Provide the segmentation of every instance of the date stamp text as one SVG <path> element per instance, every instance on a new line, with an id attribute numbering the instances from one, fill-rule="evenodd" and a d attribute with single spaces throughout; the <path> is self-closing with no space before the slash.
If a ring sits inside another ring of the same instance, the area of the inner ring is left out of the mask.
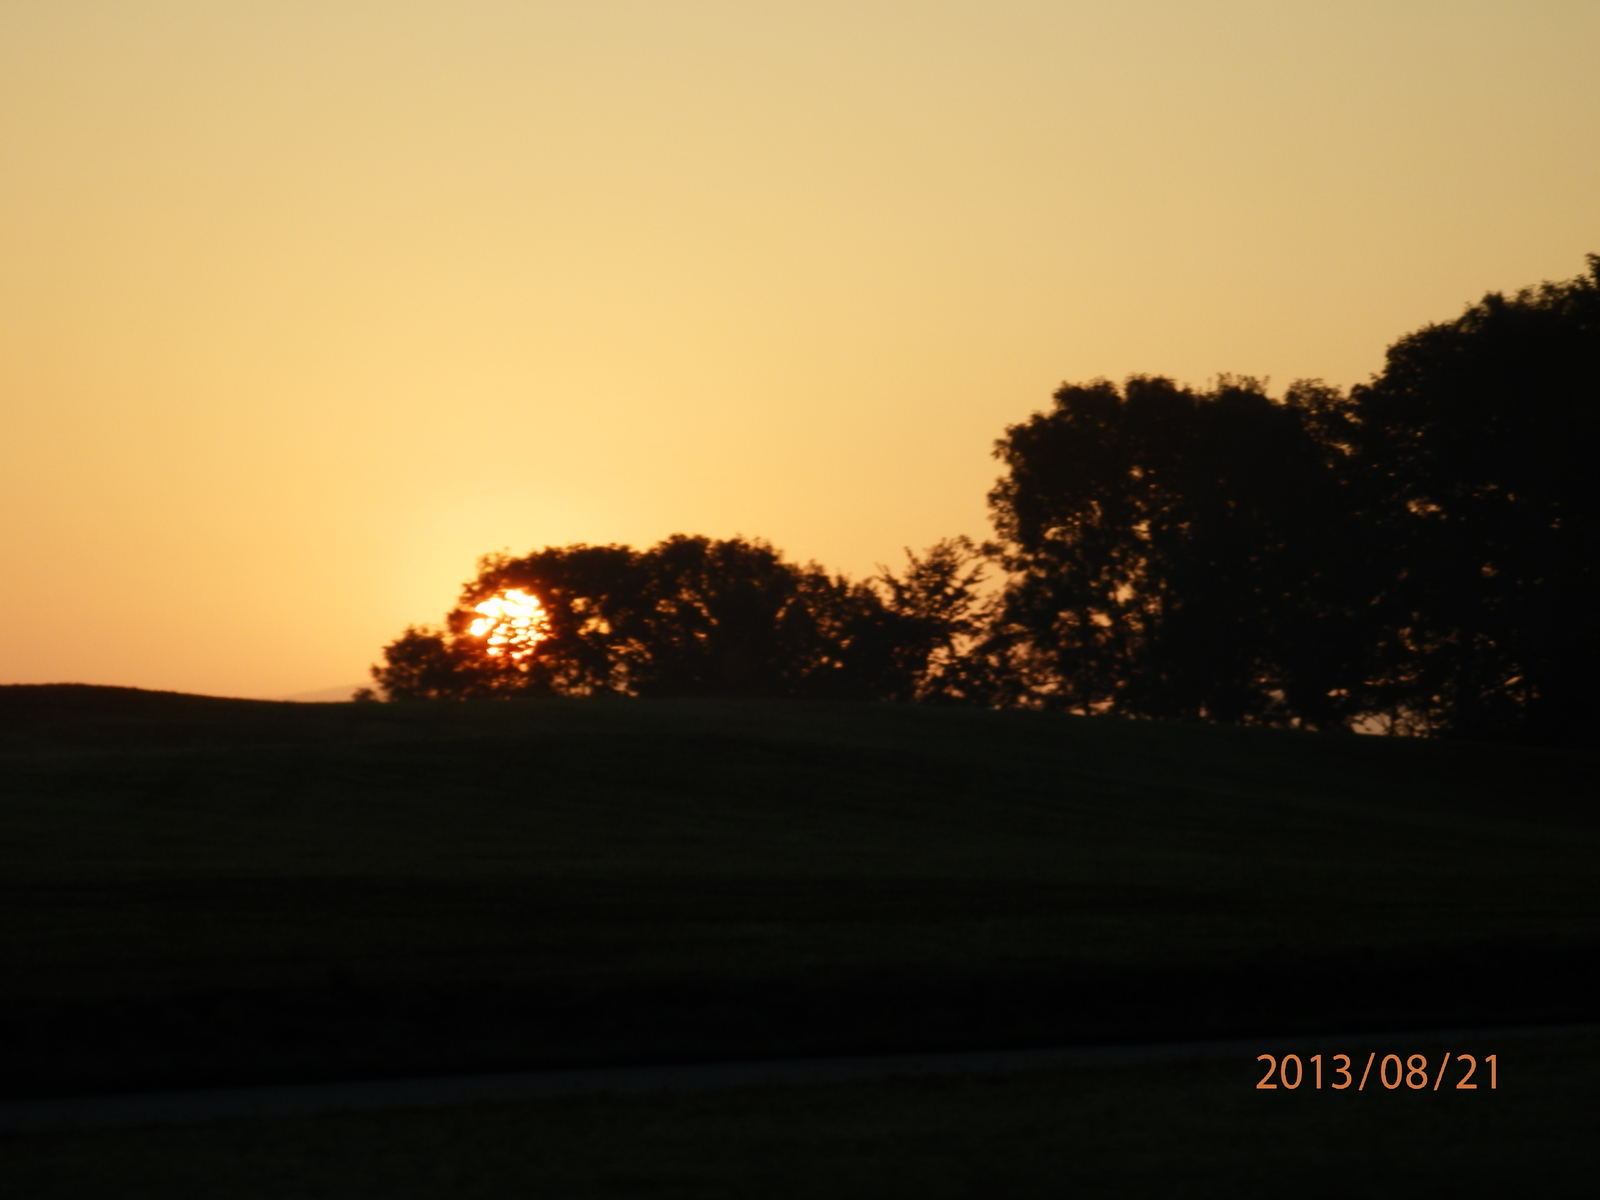
<path id="1" fill-rule="evenodd" d="M 1498 1055 L 1482 1055 L 1481 1065 L 1477 1055 L 1445 1053 L 1433 1067 L 1425 1054 L 1384 1054 L 1380 1060 L 1377 1050 L 1368 1055 L 1358 1075 L 1351 1056 L 1340 1053 L 1326 1057 L 1319 1053 L 1303 1059 L 1298 1054 L 1258 1054 L 1257 1061 L 1265 1064 L 1265 1072 L 1255 1087 L 1259 1090 L 1295 1090 L 1306 1084 L 1316 1090 L 1326 1086 L 1332 1090 L 1366 1090 L 1370 1080 L 1388 1090 L 1438 1091 L 1442 1087 L 1459 1090 L 1498 1089 Z"/>

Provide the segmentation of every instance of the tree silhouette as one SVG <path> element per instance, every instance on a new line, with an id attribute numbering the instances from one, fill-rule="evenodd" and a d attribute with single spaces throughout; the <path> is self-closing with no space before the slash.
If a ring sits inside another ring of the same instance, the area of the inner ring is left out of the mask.
<path id="1" fill-rule="evenodd" d="M 991 643 L 1012 664 L 1012 700 L 1087 712 L 1321 725 L 1339 724 L 1353 704 L 1347 684 L 1362 643 L 1348 592 L 1352 537 L 1336 462 L 1342 452 L 1324 435 L 1344 418 L 1338 393 L 1314 383 L 1296 384 L 1284 403 L 1273 403 L 1255 379 L 1223 377 L 1209 392 L 1196 392 L 1164 378 L 1135 376 L 1121 388 L 1105 380 L 1060 388 L 1053 409 L 1009 429 L 996 450 L 1008 470 L 989 498 L 1010 578 Z"/>
<path id="2" fill-rule="evenodd" d="M 984 648 L 995 622 L 996 597 L 985 593 L 983 583 L 997 548 L 977 545 L 964 536 L 942 539 L 921 556 L 906 550 L 907 564 L 899 577 L 882 566 L 875 582 L 881 586 L 887 608 L 895 618 L 892 639 L 899 677 L 910 681 L 910 688 L 886 698 L 915 702 L 992 704 L 999 701 L 1003 688 L 1003 662 Z"/>
<path id="3" fill-rule="evenodd" d="M 924 560 L 911 555 L 907 575 L 854 583 L 814 565 L 794 565 L 763 541 L 674 536 L 643 552 L 624 546 L 555 546 L 521 557 L 487 556 L 440 629 L 411 628 L 387 647 L 373 677 L 393 699 L 558 695 L 769 697 L 911 700 L 935 694 L 948 699 L 976 697 L 976 687 L 961 674 L 957 644 L 973 636 L 977 551 L 965 542 L 940 543 Z M 548 636 L 523 660 L 500 653 L 470 630 L 482 601 L 515 590 L 535 594 L 544 606 Z"/>
<path id="4" fill-rule="evenodd" d="M 441 629 L 408 628 L 373 674 L 392 699 L 529 695 L 772 696 L 1037 705 L 1081 712 L 1334 728 L 1375 721 L 1393 731 L 1578 743 L 1592 738 L 1600 641 L 1591 613 L 1600 554 L 1600 256 L 1590 256 L 1588 276 L 1482 300 L 1455 320 L 1421 328 L 1391 346 L 1383 373 L 1346 396 L 1316 381 L 1298 381 L 1276 402 L 1257 379 L 1224 376 L 1201 392 L 1155 376 L 1062 385 L 1052 408 L 1008 429 L 995 450 L 1006 470 L 989 497 L 999 542 L 987 547 L 952 538 L 863 583 L 790 562 L 761 540 L 674 536 L 651 548 L 570 546 L 486 559 Z M 549 622 L 534 653 L 510 655 L 471 632 L 482 602 L 520 588 L 540 598 Z M 996 563 L 1006 572 L 1002 590 L 985 594 L 983 571 Z"/>
<path id="5" fill-rule="evenodd" d="M 1009 666 L 1000 698 L 1082 711 L 1335 727 L 1373 718 L 1394 731 L 1573 743 L 1592 739 L 1600 639 L 1590 615 L 1600 560 L 1600 257 L 1590 256 L 1590 275 L 1505 296 L 1491 293 L 1458 319 L 1419 329 L 1391 346 L 1383 373 L 1346 397 L 1318 383 L 1298 383 L 1276 404 L 1254 380 L 1223 378 L 1207 393 L 1149 377 L 1062 387 L 1052 409 L 1008 430 L 996 452 L 1008 469 L 990 497 L 1010 581 L 982 653 Z"/>
<path id="6" fill-rule="evenodd" d="M 1600 256 L 1590 255 L 1588 276 L 1525 290 L 1510 298 L 1490 293 L 1454 321 L 1430 325 L 1401 339 L 1389 350 L 1383 374 L 1352 392 L 1352 433 L 1370 538 L 1386 555 L 1388 576 L 1378 600 L 1382 616 L 1373 682 L 1382 704 L 1422 730 L 1464 737 L 1509 737 L 1570 742 L 1592 738 L 1600 644 L 1593 615 L 1600 547 Z"/>

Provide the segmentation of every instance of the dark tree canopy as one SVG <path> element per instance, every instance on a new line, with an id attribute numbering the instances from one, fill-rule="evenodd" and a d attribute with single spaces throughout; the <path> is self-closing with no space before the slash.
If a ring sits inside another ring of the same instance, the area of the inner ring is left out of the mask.
<path id="1" fill-rule="evenodd" d="M 1512 297 L 1491 293 L 1457 319 L 1413 332 L 1390 348 L 1383 374 L 1352 392 L 1353 442 L 1367 500 L 1365 523 L 1386 554 L 1389 578 L 1379 600 L 1382 622 L 1373 676 L 1384 704 L 1406 708 L 1421 730 L 1466 737 L 1514 737 L 1572 742 L 1592 735 L 1600 645 L 1594 617 L 1600 533 L 1600 256 L 1590 256 L 1588 276 L 1523 291 Z"/>
<path id="2" fill-rule="evenodd" d="M 1338 724 L 1352 704 L 1343 683 L 1359 645 L 1348 588 L 1353 536 L 1335 460 L 1341 454 L 1323 435 L 1342 405 L 1329 388 L 1299 384 L 1284 403 L 1273 403 L 1255 380 L 1223 378 L 1211 392 L 1196 392 L 1163 378 L 1133 377 L 1122 388 L 1105 381 L 1061 387 L 1052 409 L 1010 429 L 996 451 L 1008 470 L 990 497 L 1010 577 L 995 643 L 1009 654 L 1024 699 L 1078 711 L 1238 721 L 1299 721 L 1315 725 Z"/>
<path id="3" fill-rule="evenodd" d="M 1491 293 L 1457 319 L 1419 329 L 1391 346 L 1383 373 L 1348 394 L 1305 380 L 1274 401 L 1256 379 L 1223 376 L 1207 391 L 1148 376 L 1061 386 L 1051 409 L 1009 428 L 995 451 L 1006 470 L 989 497 L 999 542 L 988 547 L 953 538 L 864 583 L 787 561 L 764 541 L 675 536 L 649 549 L 578 545 L 486 559 L 440 630 L 412 628 L 388 647 L 374 676 L 392 698 L 538 695 L 773 696 L 1032 705 L 1084 712 L 1327 728 L 1382 726 L 1396 732 L 1578 743 L 1592 739 L 1600 642 L 1591 614 L 1600 561 L 1600 257 L 1591 256 L 1589 275 L 1505 296 Z M 548 639 L 519 659 L 495 650 L 471 630 L 477 604 L 515 588 L 537 595 L 548 613 Z M 988 563 L 1004 569 L 1004 587 L 986 596 L 981 578 Z"/>
<path id="4" fill-rule="evenodd" d="M 1253 380 L 1224 378 L 1206 393 L 1149 377 L 1062 387 L 1052 409 L 1010 429 L 996 450 L 1007 470 L 990 497 L 1010 581 L 984 653 L 1006 665 L 1010 699 L 1083 711 L 1332 727 L 1374 719 L 1400 732 L 1572 742 L 1592 737 L 1600 644 L 1591 615 L 1600 555 L 1600 258 L 1591 256 L 1589 276 L 1481 301 L 1458 319 L 1420 329 L 1391 347 L 1384 372 L 1346 397 L 1317 383 L 1298 383 L 1276 403 Z"/>
<path id="5" fill-rule="evenodd" d="M 977 551 L 960 540 L 942 543 L 920 559 L 913 555 L 905 577 L 854 583 L 813 566 L 790 563 L 764 541 L 675 536 L 643 552 L 624 546 L 555 546 L 519 558 L 487 557 L 440 630 L 410 629 L 387 648 L 374 677 L 392 699 L 526 695 L 781 697 L 902 700 L 966 698 L 958 644 L 975 631 Z M 495 655 L 470 630 L 478 603 L 516 588 L 537 595 L 548 615 L 548 637 L 523 661 Z"/>

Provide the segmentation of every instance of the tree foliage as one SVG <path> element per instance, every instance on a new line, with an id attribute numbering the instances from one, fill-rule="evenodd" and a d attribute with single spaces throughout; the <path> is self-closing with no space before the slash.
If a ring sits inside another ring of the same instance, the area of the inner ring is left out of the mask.
<path id="1" fill-rule="evenodd" d="M 1600 551 L 1600 256 L 1583 278 L 1485 298 L 1456 319 L 1416 330 L 1391 346 L 1383 373 L 1349 393 L 1301 380 L 1275 401 L 1257 379 L 1224 376 L 1202 391 L 1152 375 L 1061 386 L 1050 409 L 1008 429 L 995 450 L 1005 470 L 990 496 L 997 543 L 949 539 L 862 583 L 787 561 L 764 541 L 674 536 L 649 549 L 577 545 L 485 559 L 441 629 L 411 628 L 387 648 L 374 677 L 391 698 L 534 695 L 775 696 L 1030 705 L 1084 712 L 1327 728 L 1359 726 L 1450 736 L 1576 742 L 1592 737 L 1600 641 L 1591 615 Z M 524 658 L 498 655 L 471 631 L 475 605 L 515 588 L 537 594 L 548 612 L 550 637 Z M 988 566 L 1004 572 L 998 592 L 983 586 Z"/>
<path id="2" fill-rule="evenodd" d="M 1491 294 L 1453 321 L 1430 325 L 1401 339 L 1389 350 L 1383 374 L 1351 393 L 1353 461 L 1365 496 L 1364 526 L 1373 544 L 1382 548 L 1388 577 L 1375 602 L 1381 614 L 1372 677 L 1381 707 L 1401 711 L 1421 730 L 1463 737 L 1514 737 L 1572 742 L 1592 735 L 1600 644 L 1593 615 L 1600 553 L 1600 256 L 1590 255 L 1588 276 L 1505 295 Z"/>
<path id="3" fill-rule="evenodd" d="M 1240 721 L 1297 721 L 1320 726 L 1339 722 L 1351 702 L 1341 687 L 1356 644 L 1348 570 L 1354 536 L 1336 463 L 1342 453 L 1323 434 L 1342 415 L 1340 398 L 1319 384 L 1299 384 L 1283 403 L 1273 403 L 1256 380 L 1224 378 L 1209 392 L 1196 392 L 1164 378 L 1134 377 L 1121 388 L 1106 381 L 1061 387 L 1052 409 L 1008 430 L 997 451 L 1008 470 L 990 497 L 1010 579 L 994 641 L 1010 648 L 1021 698 L 1076 711 Z"/>
<path id="4" fill-rule="evenodd" d="M 965 697 L 971 685 L 960 672 L 961 642 L 976 631 L 977 550 L 959 539 L 936 546 L 923 559 L 912 555 L 906 573 L 857 584 L 815 566 L 790 563 L 764 541 L 676 535 L 645 551 L 617 545 L 550 547 L 519 558 L 488 556 L 441 629 L 410 628 L 390 646 L 373 676 L 391 698 L 463 698 L 522 695 L 784 697 L 907 700 Z M 494 655 L 470 630 L 476 604 L 513 588 L 538 595 L 549 618 L 549 637 L 524 661 Z"/>
<path id="5" fill-rule="evenodd" d="M 1383 373 L 1346 396 L 1315 382 L 1298 382 L 1276 403 L 1255 380 L 1223 378 L 1202 393 L 1150 376 L 1061 387 L 1053 408 L 1009 429 L 996 450 L 1007 470 L 990 497 L 1009 581 L 984 653 L 1007 660 L 1011 700 L 1083 711 L 1330 727 L 1373 721 L 1395 730 L 1463 737 L 1577 741 L 1592 736 L 1600 649 L 1590 612 L 1600 557 L 1600 473 L 1593 464 L 1600 435 L 1600 258 L 1590 257 L 1590 275 L 1505 296 L 1491 293 L 1456 320 L 1419 329 L 1391 347 Z"/>

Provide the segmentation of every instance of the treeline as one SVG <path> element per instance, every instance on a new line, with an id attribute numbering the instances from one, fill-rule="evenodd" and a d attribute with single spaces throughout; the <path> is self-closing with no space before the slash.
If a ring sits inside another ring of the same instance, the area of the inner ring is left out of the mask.
<path id="1" fill-rule="evenodd" d="M 1050 409 L 1008 429 L 995 450 L 1005 470 L 990 496 L 996 540 L 982 546 L 954 538 L 860 583 L 788 561 L 762 541 L 673 537 L 651 549 L 575 546 L 485 560 L 442 629 L 407 629 L 373 674 L 390 698 L 531 695 L 790 696 L 1052 707 L 1078 712 L 1578 744 L 1590 740 L 1600 655 L 1593 613 L 1600 530 L 1600 256 L 1590 256 L 1589 275 L 1504 296 L 1491 293 L 1456 319 L 1410 333 L 1390 348 L 1383 373 L 1348 393 L 1303 380 L 1274 400 L 1256 379 L 1223 377 L 1203 391 L 1151 376 L 1062 386 Z M 529 653 L 494 653 L 472 629 L 484 600 L 520 588 L 543 603 L 541 638 Z"/>
<path id="2" fill-rule="evenodd" d="M 814 565 L 795 565 L 764 541 L 675 536 L 643 551 L 620 545 L 551 547 L 519 558 L 488 556 L 441 629 L 410 628 L 385 650 L 385 663 L 372 674 L 391 698 L 475 698 L 524 695 L 774 697 L 919 701 L 941 698 L 986 702 L 987 695 L 962 689 L 967 649 L 980 630 L 977 551 L 961 538 L 942 544 L 912 563 L 903 576 L 853 582 Z M 484 601 L 511 592 L 528 592 L 542 603 L 541 637 L 522 658 L 492 647 L 472 630 Z"/>

